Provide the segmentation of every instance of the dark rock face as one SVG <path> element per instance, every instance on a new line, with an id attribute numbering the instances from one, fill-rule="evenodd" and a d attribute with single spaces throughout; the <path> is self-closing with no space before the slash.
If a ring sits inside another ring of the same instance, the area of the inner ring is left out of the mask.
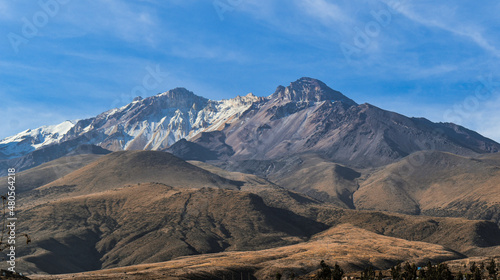
<path id="1" fill-rule="evenodd" d="M 194 160 L 203 161 L 214 160 L 218 159 L 218 154 L 215 152 L 200 145 L 196 143 L 191 142 L 184 139 L 181 139 L 173 145 L 164 151 L 171 153 L 176 156 L 185 160 Z"/>
<path id="2" fill-rule="evenodd" d="M 234 154 L 234 152 L 230 146 L 225 143 L 225 134 L 219 131 L 215 131 L 211 132 L 203 132 L 197 137 L 190 141 L 182 139 L 170 147 L 165 150 L 185 160 L 193 160 L 206 161 L 215 160 L 228 157 Z"/>
<path id="3" fill-rule="evenodd" d="M 331 101 L 340 101 L 346 104 L 351 105 L 357 105 L 354 101 L 348 98 L 341 93 L 332 89 L 322 82 L 316 79 L 315 79 L 305 77 L 291 83 L 288 87 L 279 86 L 276 90 L 275 93 L 270 96 L 271 99 L 280 99 L 292 101 L 297 102 L 319 102 L 328 100 Z"/>

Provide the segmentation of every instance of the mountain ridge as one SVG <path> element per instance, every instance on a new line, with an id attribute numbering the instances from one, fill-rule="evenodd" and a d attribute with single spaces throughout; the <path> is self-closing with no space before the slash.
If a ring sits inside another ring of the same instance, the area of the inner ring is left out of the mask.
<path id="1" fill-rule="evenodd" d="M 31 153 L 58 145 L 70 151 L 73 147 L 81 145 L 96 145 L 111 151 L 132 150 L 166 150 L 180 156 L 190 153 L 190 149 L 201 150 L 210 158 L 187 158 L 201 160 L 233 159 L 238 160 L 272 158 L 293 155 L 305 151 L 321 154 L 338 163 L 357 168 L 374 167 L 392 163 L 416 151 L 431 149 L 469 156 L 481 153 L 499 152 L 500 144 L 463 127 L 448 123 L 435 123 L 423 118 L 409 118 L 400 114 L 384 110 L 367 103 L 358 104 L 341 93 L 332 89 L 317 79 L 303 77 L 286 87 L 280 86 L 269 97 L 258 97 L 250 93 L 230 99 L 212 100 L 199 96 L 184 88 L 177 88 L 146 98 L 136 98 L 130 103 L 120 108 L 111 109 L 92 118 L 26 131 L 0 140 L 0 165 L 9 165 L 24 170 L 65 155 L 60 152 L 55 156 L 36 162 L 31 161 Z M 175 144 L 183 139 L 184 143 L 178 148 L 183 151 L 176 151 Z M 184 141 L 196 143 L 192 145 Z"/>
<path id="2" fill-rule="evenodd" d="M 106 111 L 92 118 L 73 121 L 66 121 L 59 125 L 45 126 L 32 130 L 27 130 L 0 140 L 0 152 L 3 160 L 20 157 L 41 148 L 75 139 L 79 137 L 85 136 L 80 144 L 96 144 L 111 151 L 130 149 L 160 150 L 183 138 L 192 137 L 202 130 L 209 129 L 209 125 L 216 125 L 220 123 L 220 119 L 227 119 L 244 110 L 252 103 L 262 99 L 251 94 L 218 101 L 211 100 L 198 96 L 184 88 L 176 88 L 163 93 L 143 99 L 136 99 L 132 102 L 124 106 Z M 145 143 L 140 142 L 147 138 Z"/>

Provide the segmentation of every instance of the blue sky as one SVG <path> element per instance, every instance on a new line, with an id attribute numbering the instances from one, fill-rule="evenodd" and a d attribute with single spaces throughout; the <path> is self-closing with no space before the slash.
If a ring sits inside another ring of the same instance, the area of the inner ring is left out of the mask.
<path id="1" fill-rule="evenodd" d="M 318 78 L 359 103 L 368 103 L 410 116 L 425 117 L 433 121 L 454 121 L 500 142 L 500 70 L 498 66 L 500 58 L 500 1 L 435 1 L 373 0 L 369 1 L 297 0 L 145 0 L 139 1 L 99 0 L 17 0 L 0 2 L 0 94 L 2 109 L 0 113 L 0 139 L 32 127 L 95 116 L 103 111 L 129 103 L 136 95 L 149 96 L 177 87 L 184 87 L 199 95 L 212 99 L 229 98 L 251 92 L 260 96 L 268 96 L 279 84 L 286 85 L 303 76 Z"/>

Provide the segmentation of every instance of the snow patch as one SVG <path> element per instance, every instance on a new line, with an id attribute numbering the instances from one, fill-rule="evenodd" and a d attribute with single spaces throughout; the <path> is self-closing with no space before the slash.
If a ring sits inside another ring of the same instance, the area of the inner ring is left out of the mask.
<path id="1" fill-rule="evenodd" d="M 169 94 L 171 92 L 166 92 L 144 99 L 137 99 L 121 108 L 111 109 L 90 120 L 88 125 L 77 133 L 68 133 L 75 125 L 77 121 L 67 121 L 57 125 L 45 126 L 32 130 L 26 130 L 16 135 L 0 140 L 0 153 L 4 154 L 9 157 L 17 157 L 49 145 L 76 138 L 85 134 L 92 135 L 92 142 L 98 145 L 104 142 L 115 141 L 118 145 L 115 149 L 126 149 L 130 147 L 156 150 L 165 148 L 184 138 L 188 140 L 202 132 L 216 130 L 225 124 L 236 119 L 253 104 L 262 99 L 250 93 L 245 96 L 238 96 L 232 99 L 216 100 L 206 100 L 188 97 L 184 100 L 177 100 Z M 181 108 L 172 104 L 186 104 Z M 100 135 L 94 139 L 95 135 Z"/>

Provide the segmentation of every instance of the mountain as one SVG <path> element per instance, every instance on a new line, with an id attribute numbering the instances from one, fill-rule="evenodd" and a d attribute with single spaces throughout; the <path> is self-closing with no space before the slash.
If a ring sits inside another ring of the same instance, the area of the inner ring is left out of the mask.
<path id="1" fill-rule="evenodd" d="M 286 86 L 280 86 L 267 97 L 257 97 L 251 94 L 221 101 L 208 100 L 180 87 L 145 99 L 137 98 L 128 105 L 105 112 L 95 117 L 27 131 L 0 141 L 0 166 L 18 169 L 18 212 L 20 223 L 16 231 L 32 236 L 33 243 L 18 248 L 20 270 L 36 273 L 65 273 L 168 261 L 169 265 L 190 260 L 207 268 L 205 261 L 231 263 L 221 271 L 248 272 L 257 275 L 272 273 L 279 265 L 286 264 L 304 275 L 317 268 L 304 262 L 326 253 L 323 244 L 331 244 L 334 256 L 353 269 L 371 264 L 382 268 L 401 260 L 421 261 L 500 254 L 500 196 L 497 188 L 500 176 L 499 144 L 463 127 L 449 123 L 434 123 L 422 118 L 410 118 L 366 104 L 359 104 L 315 79 L 302 78 Z M 204 273 L 199 279 L 217 272 L 189 267 L 190 271 Z M 249 265 L 244 269 L 229 260 L 241 258 Z M 371 252 L 367 255 L 350 256 L 346 249 L 355 252 Z M 185 257 L 199 254 L 219 254 L 216 261 L 209 256 Z M 402 243 L 405 250 L 388 249 Z"/>
<path id="2" fill-rule="evenodd" d="M 386 165 L 417 151 L 430 149 L 449 152 L 461 155 L 472 155 L 499 151 L 499 144 L 474 132 L 450 123 L 433 123 L 423 118 L 409 118 L 399 114 L 383 110 L 369 104 L 358 105 L 342 96 L 323 93 L 330 89 L 313 79 L 303 78 L 285 87 L 279 87 L 267 101 L 246 112 L 237 120 L 228 125 L 223 131 L 226 135 L 225 143 L 232 147 L 234 153 L 232 160 L 269 160 L 302 153 L 317 153 L 332 161 L 352 167 L 365 168 Z M 302 97 L 296 93 L 302 91 Z"/>
<path id="3" fill-rule="evenodd" d="M 32 130 L 28 130 L 0 141 L 0 155 L 2 159 L 10 159 L 23 156 L 31 152 L 54 144 L 58 144 L 77 139 L 73 145 L 94 144 L 113 151 L 124 150 L 160 150 L 168 147 L 180 139 L 193 137 L 200 132 L 215 130 L 240 114 L 261 99 L 251 94 L 227 100 L 215 101 L 198 96 L 183 88 L 178 88 L 144 99 L 136 99 L 131 103 L 120 108 L 107 111 L 93 118 L 72 122 L 68 121 L 56 126 L 47 126 Z"/>
<path id="4" fill-rule="evenodd" d="M 417 151 L 430 149 L 468 156 L 500 151 L 499 144 L 463 127 L 448 123 L 433 123 L 423 118 L 410 118 L 366 104 L 359 105 L 341 93 L 332 89 L 322 82 L 311 78 L 302 78 L 285 87 L 280 85 L 269 97 L 257 97 L 251 94 L 221 101 L 208 100 L 180 87 L 145 99 L 138 98 L 128 105 L 105 112 L 93 118 L 27 131 L 0 141 L 0 163 L 7 160 L 9 165 L 23 170 L 62 156 L 75 147 L 84 144 L 94 144 L 111 151 L 128 150 L 166 150 L 185 159 L 234 161 L 276 159 L 306 152 L 321 154 L 324 158 L 349 167 L 362 168 L 382 166 L 396 161 Z M 29 153 L 58 146 L 43 159 L 33 161 Z"/>
<path id="5" fill-rule="evenodd" d="M 492 220 L 500 224 L 500 167 L 500 154 L 494 154 L 484 157 L 464 157 L 449 153 L 434 151 L 422 151 L 405 158 L 397 162 L 384 167 L 370 175 L 367 179 L 360 183 L 360 189 L 354 193 L 354 203 L 357 209 L 379 210 L 412 214 L 420 214 L 436 216 L 447 216 L 466 217 L 472 219 Z"/>

